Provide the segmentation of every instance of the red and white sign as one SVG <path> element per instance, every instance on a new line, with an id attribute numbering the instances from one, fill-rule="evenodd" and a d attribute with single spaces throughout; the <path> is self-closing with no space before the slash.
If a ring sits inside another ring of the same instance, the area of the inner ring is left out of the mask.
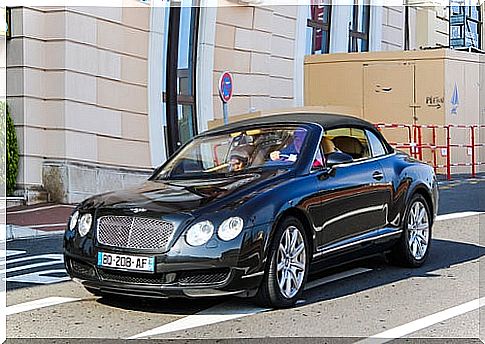
<path id="1" fill-rule="evenodd" d="M 219 81 L 219 93 L 221 98 L 223 102 L 227 103 L 231 98 L 233 94 L 233 80 L 232 75 L 228 72 L 224 72 L 221 76 L 220 80 Z"/>

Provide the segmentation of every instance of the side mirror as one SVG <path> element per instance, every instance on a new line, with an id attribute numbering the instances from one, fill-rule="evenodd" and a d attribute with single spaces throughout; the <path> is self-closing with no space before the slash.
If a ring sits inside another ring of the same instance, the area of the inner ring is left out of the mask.
<path id="1" fill-rule="evenodd" d="M 348 154 L 341 152 L 333 152 L 327 156 L 326 163 L 327 167 L 332 168 L 336 165 L 350 163 L 353 161 L 353 157 Z"/>

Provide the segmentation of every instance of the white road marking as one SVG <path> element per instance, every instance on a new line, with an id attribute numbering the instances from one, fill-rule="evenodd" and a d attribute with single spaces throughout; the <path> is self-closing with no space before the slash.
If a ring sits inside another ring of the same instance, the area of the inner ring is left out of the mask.
<path id="1" fill-rule="evenodd" d="M 357 275 L 366 272 L 372 271 L 372 269 L 362 268 L 356 268 L 351 270 L 324 277 L 307 283 L 305 286 L 304 290 L 308 290 L 322 285 L 342 279 Z"/>
<path id="2" fill-rule="evenodd" d="M 231 320 L 252 315 L 266 311 L 271 309 L 266 308 L 254 307 L 227 302 L 210 308 L 197 313 L 139 334 L 130 337 L 127 339 L 134 339 L 146 337 L 150 337 L 176 331 L 184 330 Z M 307 283 L 306 290 L 331 282 L 346 278 L 373 270 L 364 268 L 358 268 L 329 276 Z"/>
<path id="3" fill-rule="evenodd" d="M 16 255 L 21 255 L 26 253 L 26 251 L 14 250 L 7 250 L 6 252 L 6 256 L 8 257 Z"/>
<path id="4" fill-rule="evenodd" d="M 400 338 L 433 325 L 477 309 L 481 307 L 485 306 L 485 297 L 483 297 L 466 303 L 441 311 L 425 317 L 380 333 L 358 342 L 355 344 L 379 344 L 386 343 L 395 339 Z"/>
<path id="5" fill-rule="evenodd" d="M 0 262 L 0 274 L 10 273 L 25 270 L 42 267 L 63 264 L 64 260 L 62 254 L 44 254 L 40 255 L 30 256 L 8 260 L 7 261 L 7 267 L 5 271 L 5 262 Z M 21 274 L 16 276 L 4 277 L 1 279 L 10 282 L 16 282 L 40 284 L 46 284 L 57 283 L 69 280 L 69 277 L 65 276 L 61 277 L 49 276 L 47 275 L 53 273 L 65 272 L 65 269 L 51 269 L 49 270 L 45 270 L 34 272 Z M 49 261 L 40 262 L 8 268 L 9 265 L 27 261 L 38 260 L 43 259 Z"/>
<path id="6" fill-rule="evenodd" d="M 5 278 L 7 282 L 27 283 L 44 284 L 49 284 L 58 283 L 70 280 L 70 278 L 66 273 L 66 269 L 53 269 L 47 270 L 14 276 Z M 53 274 L 55 273 L 63 273 L 67 276 L 60 277 L 52 276 L 48 276 L 49 274 Z"/>
<path id="7" fill-rule="evenodd" d="M 7 267 L 6 272 L 9 273 L 24 270 L 45 266 L 47 266 L 59 264 L 63 264 L 64 260 L 62 254 L 46 254 L 44 255 L 39 255 L 20 258 L 11 260 L 7 260 Z M 30 264 L 26 265 L 22 265 L 12 268 L 8 268 L 8 264 L 16 263 L 24 261 L 34 260 L 35 259 L 49 259 L 49 261 Z M 0 266 L 5 264 L 4 262 L 0 262 Z"/>
<path id="8" fill-rule="evenodd" d="M 45 259 L 58 260 L 62 260 L 63 262 L 63 255 L 61 254 L 43 254 L 39 255 L 29 256 L 25 257 L 7 260 L 7 265 L 20 262 L 33 260 L 38 259 Z M 5 263 L 0 261 L 0 265 L 4 265 Z"/>
<path id="9" fill-rule="evenodd" d="M 466 217 L 473 216 L 477 215 L 484 214 L 484 212 L 467 211 L 465 212 L 460 212 L 447 214 L 439 215 L 436 217 L 436 221 L 440 221 L 449 220 L 453 219 Z"/>
<path id="10" fill-rule="evenodd" d="M 71 208 L 75 208 L 75 206 L 74 205 L 58 204 L 59 205 L 54 205 L 42 207 L 35 208 L 22 210 L 16 211 L 11 211 L 7 212 L 7 215 L 17 214 L 21 214 L 26 213 L 33 212 L 41 210 L 45 210 L 55 208 L 66 207 Z"/>
<path id="11" fill-rule="evenodd" d="M 41 299 L 19 304 L 6 307 L 6 316 L 10 315 L 42 308 L 60 304 L 64 303 L 77 301 L 81 299 L 77 298 L 59 297 L 49 297 L 47 298 Z"/>
<path id="12" fill-rule="evenodd" d="M 67 223 L 58 223 L 56 224 L 45 224 L 33 225 L 29 225 L 28 227 L 33 229 L 40 228 L 56 227 L 60 227 L 63 226 L 63 227 L 67 225 Z"/>
<path id="13" fill-rule="evenodd" d="M 197 313 L 142 333 L 130 337 L 127 339 L 134 339 L 146 337 L 151 337 L 162 334 L 182 330 L 203 326 L 235 319 L 252 315 L 268 310 L 270 309 L 249 306 L 245 306 L 235 303 L 231 303 L 227 302 L 210 308 Z"/>

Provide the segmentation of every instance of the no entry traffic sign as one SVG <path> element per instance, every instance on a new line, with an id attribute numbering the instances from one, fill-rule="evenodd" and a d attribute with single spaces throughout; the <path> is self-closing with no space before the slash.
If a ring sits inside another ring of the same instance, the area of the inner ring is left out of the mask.
<path id="1" fill-rule="evenodd" d="M 226 103 L 231 99 L 233 92 L 233 82 L 232 75 L 228 72 L 224 72 L 221 76 L 220 80 L 219 81 L 219 92 L 221 99 L 224 103 Z"/>

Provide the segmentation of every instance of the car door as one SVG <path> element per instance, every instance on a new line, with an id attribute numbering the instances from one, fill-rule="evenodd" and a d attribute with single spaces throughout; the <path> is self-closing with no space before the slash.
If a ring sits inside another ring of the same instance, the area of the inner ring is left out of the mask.
<path id="1" fill-rule="evenodd" d="M 317 247 L 320 249 L 324 247 L 386 226 L 390 196 L 389 190 L 379 159 L 372 156 L 372 152 L 364 130 L 353 128 L 349 130 L 328 131 L 326 136 L 337 142 L 344 141 L 343 137 L 353 137 L 349 141 L 360 140 L 364 150 L 357 152 L 342 144 L 335 147 L 342 152 L 355 154 L 353 162 L 333 167 L 330 173 L 321 173 L 318 179 L 318 187 L 320 191 L 320 223 L 316 230 Z"/>

